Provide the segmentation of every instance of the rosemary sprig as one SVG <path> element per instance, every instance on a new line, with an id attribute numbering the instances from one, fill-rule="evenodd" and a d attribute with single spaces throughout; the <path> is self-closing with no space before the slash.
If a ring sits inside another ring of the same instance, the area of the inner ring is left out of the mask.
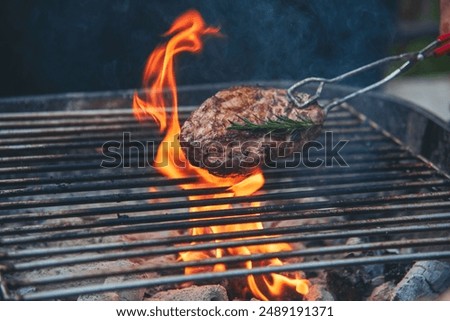
<path id="1" fill-rule="evenodd" d="M 292 133 L 298 130 L 305 130 L 315 125 L 310 119 L 300 118 L 300 116 L 297 120 L 291 119 L 285 116 L 276 116 L 276 119 L 270 119 L 258 124 L 252 122 L 246 118 L 242 117 L 238 117 L 244 122 L 242 124 L 230 121 L 231 125 L 227 129 L 239 130 L 244 131 L 256 131 L 268 133 L 276 133 L 283 134 Z"/>

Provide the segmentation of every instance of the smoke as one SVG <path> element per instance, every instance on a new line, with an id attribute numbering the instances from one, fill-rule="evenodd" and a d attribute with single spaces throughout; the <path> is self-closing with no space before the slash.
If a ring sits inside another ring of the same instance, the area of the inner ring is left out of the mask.
<path id="1" fill-rule="evenodd" d="M 184 83 L 195 81 L 190 75 L 196 72 L 203 82 L 257 80 L 300 79 L 311 76 L 331 77 L 382 57 L 388 54 L 388 48 L 394 36 L 394 9 L 380 1 L 329 1 L 291 1 L 287 0 L 281 1 L 261 0 L 263 1 L 227 1 L 213 7 L 205 19 L 211 23 L 218 21 L 227 37 L 223 40 L 214 40 L 208 43 L 201 61 L 192 58 L 181 76 Z M 376 71 L 351 80 L 352 84 L 361 85 L 370 81 L 379 76 Z"/>
<path id="2" fill-rule="evenodd" d="M 198 9 L 209 24 L 220 26 L 225 38 L 208 40 L 203 53 L 198 56 L 182 55 L 178 64 L 178 80 L 181 85 L 236 81 L 240 82 L 260 80 L 300 79 L 310 76 L 331 77 L 386 55 L 395 31 L 394 25 L 395 2 L 376 0 L 277 0 L 227 0 L 205 1 L 192 0 L 180 1 L 139 0 L 129 1 L 114 0 L 84 1 L 6 0 L 1 3 L 0 36 L 1 55 L 0 95 L 15 95 L 78 91 L 111 90 L 139 87 L 143 68 L 146 58 L 156 45 L 164 40 L 161 36 L 177 15 L 190 8 Z M 363 85 L 379 75 L 375 72 L 352 80 L 352 84 Z"/>

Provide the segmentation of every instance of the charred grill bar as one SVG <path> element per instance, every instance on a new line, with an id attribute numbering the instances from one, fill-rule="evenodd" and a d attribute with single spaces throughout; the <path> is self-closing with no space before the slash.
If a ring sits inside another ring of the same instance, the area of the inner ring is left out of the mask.
<path id="1" fill-rule="evenodd" d="M 224 188 L 182 190 L 177 185 L 195 182 L 196 177 L 169 181 L 145 163 L 145 157 L 152 158 L 152 143 L 146 156 L 139 142 L 154 141 L 156 147 L 162 137 L 151 123 L 138 124 L 133 117 L 130 106 L 131 92 L 118 93 L 12 99 L 0 101 L 0 198 L 0 294 L 5 299 L 74 299 L 83 294 L 139 288 L 154 288 L 165 285 L 176 286 L 190 281 L 209 282 L 255 274 L 289 271 L 312 271 L 342 267 L 450 258 L 450 224 L 449 133 L 438 121 L 424 115 L 413 106 L 378 95 L 368 95 L 357 99 L 349 106 L 329 113 L 324 130 L 333 132 L 334 141 L 349 140 L 341 154 L 349 166 L 320 166 L 313 169 L 303 165 L 291 168 L 276 167 L 265 170 L 266 183 L 261 193 L 248 197 L 219 198 L 189 201 L 185 197 L 225 192 Z M 305 245 L 291 251 L 209 259 L 196 262 L 180 262 L 173 259 L 181 251 L 206 251 L 214 249 L 283 242 Z M 266 229 L 190 237 L 185 231 L 191 227 L 243 223 L 262 221 Z M 180 100 L 184 106 L 195 106 L 220 88 L 213 86 L 180 89 Z M 254 263 L 274 257 L 289 260 L 284 266 L 261 266 L 248 271 L 236 264 L 251 259 Z M 102 155 L 102 145 L 108 141 L 124 142 L 120 150 L 122 164 Z M 211 266 L 217 263 L 227 263 L 227 271 L 184 275 L 183 268 L 191 266 Z M 190 207 L 233 204 L 234 208 L 188 213 Z M 317 149 L 311 155 L 313 159 L 330 157 Z M 181 107 L 183 121 L 194 107 Z M 345 243 L 352 236 L 364 240 L 358 244 Z M 365 256 L 343 255 L 355 252 L 371 253 Z M 348 89 L 336 87 L 330 96 Z M 109 167 L 100 167 L 102 159 L 109 161 Z M 261 202 L 258 207 L 249 206 L 250 202 Z M 114 277 L 121 280 L 104 282 Z M 159 277 L 148 277 L 155 272 Z"/>

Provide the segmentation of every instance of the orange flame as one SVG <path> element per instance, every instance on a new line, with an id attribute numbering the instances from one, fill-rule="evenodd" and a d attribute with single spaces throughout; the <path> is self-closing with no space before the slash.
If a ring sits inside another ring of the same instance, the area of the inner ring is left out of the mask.
<path id="1" fill-rule="evenodd" d="M 174 59 L 179 53 L 186 52 L 199 53 L 203 47 L 202 36 L 221 36 L 219 29 L 207 26 L 199 13 L 194 10 L 189 10 L 177 18 L 165 36 L 172 36 L 167 43 L 157 47 L 149 57 L 143 74 L 143 87 L 147 89 L 144 98 L 140 98 L 136 92 L 133 98 L 133 113 L 140 122 L 150 117 L 158 124 L 161 132 L 165 132 L 165 136 L 158 149 L 154 162 L 155 168 L 163 175 L 170 178 L 183 178 L 195 176 L 199 178 L 197 183 L 180 185 L 182 189 L 224 187 L 229 187 L 227 192 L 214 195 L 213 198 L 218 198 L 251 195 L 261 188 L 265 182 L 262 172 L 259 168 L 250 177 L 217 177 L 211 174 L 206 170 L 192 166 L 186 158 L 180 146 L 178 138 L 180 131 L 176 81 L 174 69 Z M 249 287 L 255 297 L 265 300 L 281 298 L 284 291 L 288 289 L 304 295 L 308 292 L 308 281 L 297 277 L 291 278 L 278 274 L 273 273 L 268 276 L 255 276 L 251 275 L 247 277 Z M 254 253 L 267 253 L 291 250 L 290 244 L 283 243 L 222 249 L 206 252 L 183 252 L 179 254 L 181 260 L 188 261 L 200 260 L 213 257 L 219 258 L 228 255 L 250 255 Z M 250 230 L 260 230 L 264 227 L 261 222 L 251 223 L 192 228 L 191 235 L 198 235 Z M 191 212 L 232 208 L 230 204 L 189 208 Z M 198 273 L 204 268 L 186 268 L 185 274 Z M 283 265 L 279 259 L 272 259 L 265 262 L 269 265 Z M 218 264 L 212 269 L 217 272 L 226 270 L 226 265 Z M 190 196 L 190 200 L 211 198 L 211 196 Z M 254 264 L 250 261 L 246 261 L 244 266 L 250 270 Z M 171 106 L 172 111 L 168 118 L 168 110 Z M 259 206 L 258 203 L 251 206 Z"/>

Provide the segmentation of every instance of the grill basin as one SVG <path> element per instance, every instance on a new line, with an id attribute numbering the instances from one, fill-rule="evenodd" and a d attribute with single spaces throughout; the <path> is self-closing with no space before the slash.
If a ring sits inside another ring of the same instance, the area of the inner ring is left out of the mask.
<path id="1" fill-rule="evenodd" d="M 325 131 L 333 132 L 333 141 L 349 140 L 340 153 L 349 166 L 324 166 L 309 168 L 313 163 L 305 161 L 299 166 L 269 168 L 265 170 L 266 183 L 262 191 L 255 196 L 187 201 L 187 196 L 219 193 L 225 189 L 206 189 L 180 190 L 178 184 L 195 182 L 196 177 L 168 181 L 151 167 L 152 149 L 162 138 L 154 124 L 137 124 L 131 113 L 131 92 L 119 92 L 5 99 L 0 102 L 0 183 L 2 187 L 0 209 L 0 260 L 1 296 L 5 299 L 76 299 L 85 294 L 132 289 L 152 290 L 175 287 L 188 282 L 206 283 L 273 272 L 333 270 L 342 267 L 381 265 L 450 258 L 450 178 L 450 134 L 442 123 L 413 105 L 378 94 L 365 95 L 354 100 L 352 106 L 344 106 L 330 113 L 319 141 L 324 142 Z M 248 260 L 245 255 L 192 262 L 179 262 L 174 259 L 180 251 L 214 250 L 219 245 L 225 248 L 247 245 L 288 242 L 294 245 L 294 251 L 253 255 L 251 259 L 255 262 L 277 257 L 289 262 L 282 266 L 261 266 L 249 271 L 236 264 Z M 181 122 L 206 98 L 230 84 L 221 85 L 180 88 Z M 192 237 L 185 232 L 191 227 L 241 223 L 262 221 L 266 228 L 261 230 Z M 226 263 L 229 268 L 226 272 L 184 275 L 183 268 L 190 266 L 210 266 L 216 263 Z M 104 142 L 123 142 L 116 151 L 121 155 L 122 165 L 103 155 Z M 189 207 L 223 204 L 232 203 L 233 209 L 189 213 Z M 327 94 L 331 97 L 347 92 L 347 87 L 332 87 Z M 312 150 L 312 159 L 328 159 L 324 151 Z M 279 82 L 270 86 L 288 87 L 288 83 Z M 261 202 L 259 207 L 250 207 L 248 202 Z M 357 243 L 348 242 L 348 238 L 359 238 Z"/>

